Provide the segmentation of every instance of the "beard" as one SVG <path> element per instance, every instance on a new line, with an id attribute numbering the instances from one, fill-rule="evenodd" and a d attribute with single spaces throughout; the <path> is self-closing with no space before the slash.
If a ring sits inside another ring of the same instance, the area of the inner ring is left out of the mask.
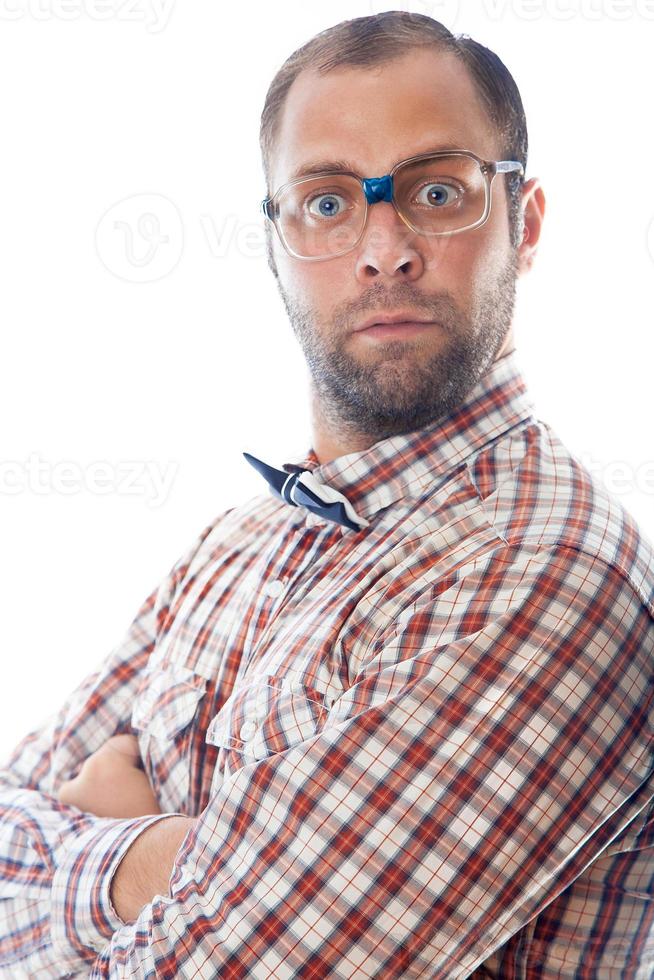
<path id="1" fill-rule="evenodd" d="M 317 312 L 288 293 L 277 274 L 277 283 L 293 330 L 302 348 L 311 377 L 314 398 L 324 420 L 339 434 L 375 440 L 414 431 L 453 413 L 492 364 L 510 328 L 515 305 L 518 255 L 512 249 L 503 268 L 476 290 L 471 311 L 465 315 L 447 292 L 431 294 L 416 290 L 411 282 L 398 282 L 389 287 L 374 286 L 353 303 L 334 308 L 327 322 Z M 408 308 L 439 325 L 425 328 L 425 337 L 359 343 L 356 354 L 348 350 L 354 324 L 371 312 L 391 311 L 398 308 Z M 437 351 L 432 347 L 435 333 L 439 334 Z"/>

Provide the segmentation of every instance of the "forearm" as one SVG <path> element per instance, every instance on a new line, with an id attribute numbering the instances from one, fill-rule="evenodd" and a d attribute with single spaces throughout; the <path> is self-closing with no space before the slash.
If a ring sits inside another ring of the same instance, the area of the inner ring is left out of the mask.
<path id="1" fill-rule="evenodd" d="M 52 906 L 52 884 L 60 841 L 76 837 L 85 830 L 108 825 L 108 821 L 60 803 L 54 798 L 35 790 L 11 786 L 3 774 L 0 778 L 0 957 L 0 976 L 52 978 L 61 976 L 67 963 L 65 952 L 51 944 L 50 917 Z"/>
<path id="2" fill-rule="evenodd" d="M 0 792 L 0 822 L 4 823 L 0 853 L 0 897 L 2 901 L 0 939 L 0 971 L 16 969 L 16 975 L 54 977 L 88 967 L 95 955 L 118 930 L 159 892 L 166 895 L 175 855 L 192 819 L 178 813 L 163 813 L 143 771 L 133 765 L 133 736 L 114 736 L 84 761 L 76 776 L 55 786 L 57 797 L 18 787 L 3 786 Z M 133 853 L 140 858 L 134 880 L 127 876 L 129 891 L 125 900 L 117 893 L 118 913 L 111 900 L 110 886 L 123 858 L 143 833 L 159 823 L 175 823 L 178 829 L 173 838 L 168 831 L 151 838 L 155 846 L 145 866 L 142 843 Z M 121 746 L 124 752 L 112 751 Z"/>
<path id="3" fill-rule="evenodd" d="M 118 866 L 111 883 L 110 896 L 114 909 L 125 924 L 134 922 L 143 906 L 152 902 L 155 895 L 167 895 L 169 882 L 175 858 L 188 831 L 196 823 L 196 818 L 173 815 L 146 828 L 132 843 Z"/>

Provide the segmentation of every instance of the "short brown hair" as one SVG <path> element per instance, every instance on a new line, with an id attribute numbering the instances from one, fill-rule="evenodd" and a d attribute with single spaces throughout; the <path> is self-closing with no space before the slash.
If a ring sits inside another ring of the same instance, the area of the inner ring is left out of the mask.
<path id="1" fill-rule="evenodd" d="M 526 172 L 528 145 L 527 125 L 520 93 L 512 76 L 500 58 L 492 51 L 465 35 L 454 35 L 440 22 L 426 15 L 403 11 L 388 11 L 343 21 L 317 34 L 288 57 L 274 77 L 268 89 L 261 117 L 260 143 L 268 196 L 273 192 L 270 186 L 271 163 L 280 116 L 289 88 L 301 71 L 309 68 L 324 74 L 339 67 L 366 67 L 386 62 L 416 47 L 431 46 L 440 51 L 451 52 L 463 62 L 469 71 L 491 123 L 498 134 L 501 158 L 521 161 Z M 505 177 L 509 204 L 509 222 L 513 247 L 518 247 L 522 238 L 521 191 L 525 177 L 511 172 Z"/>

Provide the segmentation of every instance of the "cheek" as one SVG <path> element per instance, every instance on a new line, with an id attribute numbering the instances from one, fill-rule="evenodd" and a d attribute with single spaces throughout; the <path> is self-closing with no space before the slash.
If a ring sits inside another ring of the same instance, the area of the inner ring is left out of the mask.
<path id="1" fill-rule="evenodd" d="M 321 314 L 327 313 L 338 304 L 347 288 L 347 282 L 353 282 L 354 273 L 351 267 L 346 268 L 335 260 L 322 263 L 304 263 L 287 256 L 278 260 L 278 269 L 282 286 L 302 307 L 314 310 Z"/>
<path id="2" fill-rule="evenodd" d="M 423 251 L 426 271 L 434 288 L 449 292 L 454 296 L 466 297 L 475 292 L 479 284 L 493 277 L 505 265 L 507 244 L 504 232 L 489 220 L 481 227 L 455 235 L 432 240 Z"/>
<path id="3" fill-rule="evenodd" d="M 484 254 L 484 245 L 481 236 L 473 237 L 484 230 L 479 228 L 477 231 L 435 239 L 426 243 L 422 250 L 424 265 L 424 273 L 422 277 L 422 283 L 427 292 L 445 293 L 450 295 L 457 305 L 465 303 L 479 276 Z"/>

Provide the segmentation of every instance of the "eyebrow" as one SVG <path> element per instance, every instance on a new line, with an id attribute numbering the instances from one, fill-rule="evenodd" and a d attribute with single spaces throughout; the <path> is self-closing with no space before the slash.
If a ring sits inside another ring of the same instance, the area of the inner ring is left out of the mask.
<path id="1" fill-rule="evenodd" d="M 358 168 L 350 161 L 340 159 L 333 160 L 326 159 L 301 165 L 293 171 L 287 180 L 293 180 L 303 177 L 310 176 L 327 171 L 347 171 L 358 173 Z M 443 143 L 429 147 L 422 152 L 427 153 L 431 151 L 437 152 L 447 150 L 454 150 L 463 149 L 461 143 Z M 410 156 L 421 155 L 417 153 Z"/>

